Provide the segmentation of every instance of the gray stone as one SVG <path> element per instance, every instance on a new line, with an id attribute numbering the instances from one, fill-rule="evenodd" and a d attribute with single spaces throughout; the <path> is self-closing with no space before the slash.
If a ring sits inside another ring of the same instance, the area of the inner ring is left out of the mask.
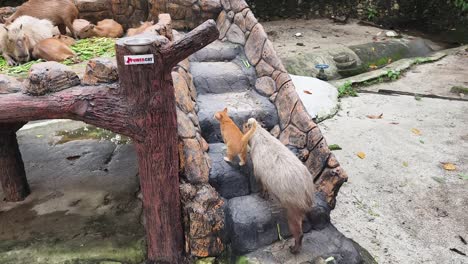
<path id="1" fill-rule="evenodd" d="M 298 94 L 305 108 L 312 118 L 316 118 L 318 120 L 322 120 L 329 117 L 333 116 L 338 110 L 339 106 L 338 97 L 338 93 L 337 88 L 327 82 L 311 77 L 291 75 L 290 76 Z"/>
<path id="2" fill-rule="evenodd" d="M 234 22 L 244 33 L 246 30 L 246 24 L 244 16 L 242 13 L 237 13 L 234 17 Z"/>
<path id="3" fill-rule="evenodd" d="M 267 36 L 262 25 L 258 23 L 257 23 L 253 29 L 252 30 L 246 42 L 245 47 L 245 52 L 247 57 L 249 61 L 252 65 L 257 65 L 261 58 L 264 44 L 267 39 Z"/>
<path id="4" fill-rule="evenodd" d="M 195 133 L 196 133 L 194 125 L 191 119 L 184 112 L 179 109 L 179 107 L 176 107 L 177 111 L 177 115 L 178 133 L 179 137 L 184 138 L 191 138 L 195 137 Z"/>
<path id="5" fill-rule="evenodd" d="M 243 196 L 230 199 L 226 209 L 226 222 L 227 232 L 230 239 L 233 252 L 237 254 L 243 254 L 270 244 L 279 239 L 277 224 L 282 236 L 285 237 L 290 235 L 285 217 L 284 211 L 274 200 L 266 200 L 253 193 L 252 195 Z M 311 228 L 307 224 L 303 227 L 306 231 Z"/>
<path id="6" fill-rule="evenodd" d="M 320 230 L 313 230 L 309 233 L 304 234 L 303 243 L 301 254 L 295 255 L 294 259 L 294 263 L 323 263 L 321 262 L 316 262 L 321 256 L 334 257 L 336 263 L 356 264 L 365 263 L 373 264 L 376 263 L 371 256 L 369 259 L 369 253 L 352 240 L 343 236 L 333 225 L 329 224 L 327 227 Z M 284 259 L 291 259 L 291 254 L 287 245 L 292 241 L 282 241 L 259 249 L 246 255 L 249 262 L 256 263 L 262 263 L 279 264 L 284 263 Z M 367 262 L 363 262 L 363 255 L 371 261 Z"/>
<path id="7" fill-rule="evenodd" d="M 66 66 L 57 62 L 44 62 L 33 65 L 30 70 L 28 78 L 25 85 L 27 92 L 33 95 L 42 95 L 58 91 L 69 88 L 76 85 L 80 84 L 80 80 L 76 73 Z"/>
<path id="8" fill-rule="evenodd" d="M 269 130 L 278 123 L 278 115 L 275 107 L 267 98 L 263 97 L 252 91 L 246 91 L 248 92 L 215 94 L 204 94 L 198 96 L 198 104 L 200 108 L 199 115 L 200 125 L 202 129 L 202 136 L 210 143 L 222 142 L 219 125 L 219 122 L 214 117 L 215 113 L 222 110 L 226 107 L 228 107 L 229 115 L 239 127 L 248 120 L 248 118 L 253 117 L 263 123 L 265 128 Z"/>
<path id="9" fill-rule="evenodd" d="M 203 62 L 228 61 L 235 59 L 242 51 L 242 47 L 239 45 L 227 42 L 222 42 L 218 40 L 210 44 L 205 47 L 191 56 L 190 57 L 190 61 Z"/>
<path id="10" fill-rule="evenodd" d="M 235 43 L 243 45 L 245 44 L 245 37 L 243 32 L 239 26 L 235 24 L 232 24 L 228 31 L 227 30 L 226 36 L 229 42 Z"/>
<path id="11" fill-rule="evenodd" d="M 211 13 L 215 13 L 219 12 L 222 8 L 220 0 L 199 0 L 199 3 L 202 11 Z"/>
<path id="12" fill-rule="evenodd" d="M 21 91 L 22 87 L 23 87 L 21 82 L 20 82 L 14 78 L 6 75 L 0 74 L 0 94 L 13 93 L 15 93 Z"/>
<path id="13" fill-rule="evenodd" d="M 237 158 L 234 163 L 229 163 L 224 160 L 225 152 L 226 152 L 224 143 L 215 143 L 209 145 L 209 155 L 212 161 L 212 166 L 210 171 L 209 182 L 218 192 L 223 198 L 230 199 L 230 198 L 242 196 L 250 194 L 250 182 L 249 178 L 251 174 L 247 166 L 239 167 Z"/>
<path id="14" fill-rule="evenodd" d="M 271 96 L 276 90 L 276 86 L 275 82 L 271 77 L 265 76 L 266 77 L 261 77 L 256 80 L 255 87 L 258 93 L 264 96 Z"/>
<path id="15" fill-rule="evenodd" d="M 251 88 L 253 86 L 250 79 L 252 79 L 256 75 L 252 71 L 248 72 L 249 71 L 232 62 L 191 62 L 191 71 L 194 83 L 197 90 L 198 94 L 217 93 L 244 91 Z"/>
<path id="16" fill-rule="evenodd" d="M 230 5 L 233 11 L 237 13 L 238 12 L 242 11 L 243 9 L 248 8 L 248 7 L 247 3 L 243 0 L 230 0 Z"/>
<path id="17" fill-rule="evenodd" d="M 83 78 L 83 84 L 94 85 L 98 83 L 109 83 L 114 82 L 118 80 L 118 76 L 117 67 L 115 60 L 104 58 L 97 58 L 89 61 L 86 67 L 85 74 Z"/>

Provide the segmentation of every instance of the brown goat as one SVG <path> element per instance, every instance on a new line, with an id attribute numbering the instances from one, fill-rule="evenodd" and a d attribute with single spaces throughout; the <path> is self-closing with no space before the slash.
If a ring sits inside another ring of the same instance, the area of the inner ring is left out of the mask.
<path id="1" fill-rule="evenodd" d="M 155 23 L 152 21 L 148 21 L 146 22 L 140 22 L 141 24 L 140 26 L 136 28 L 132 28 L 128 29 L 127 34 L 127 36 L 132 36 L 137 35 L 144 32 L 145 30 L 146 29 L 152 26 Z"/>
<path id="2" fill-rule="evenodd" d="M 63 42 L 59 39 L 55 38 L 49 38 L 41 41 L 35 45 L 32 54 L 34 58 L 39 59 L 43 59 L 49 61 L 56 61 L 60 62 L 64 60 L 70 58 L 74 58 L 75 54 L 68 46 L 68 45 Z"/>
<path id="3" fill-rule="evenodd" d="M 73 29 L 73 21 L 78 17 L 79 11 L 71 0 L 50 0 L 46 1 L 40 0 L 30 0 L 18 7 L 15 13 L 5 20 L 5 24 L 8 25 L 21 16 L 30 16 L 35 17 L 41 19 L 47 19 L 51 21 L 55 26 L 58 26 L 60 33 L 66 35 L 66 28 L 69 29 L 73 36 L 75 36 L 75 33 Z"/>
<path id="4" fill-rule="evenodd" d="M 78 35 L 81 38 L 100 37 L 104 37 L 117 38 L 123 36 L 124 31 L 122 26 L 119 23 L 112 19 L 105 19 L 103 20 L 98 22 L 97 25 L 90 24 L 81 30 Z"/>

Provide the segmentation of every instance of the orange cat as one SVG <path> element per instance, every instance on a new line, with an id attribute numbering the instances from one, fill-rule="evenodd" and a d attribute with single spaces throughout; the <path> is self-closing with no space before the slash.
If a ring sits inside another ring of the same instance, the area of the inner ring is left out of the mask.
<path id="1" fill-rule="evenodd" d="M 223 140 L 227 147 L 227 156 L 223 159 L 228 162 L 232 162 L 233 158 L 236 156 L 238 156 L 240 160 L 239 165 L 241 166 L 245 165 L 245 162 L 247 157 L 248 143 L 250 139 L 253 135 L 256 129 L 256 125 L 252 126 L 249 131 L 247 131 L 245 135 L 242 133 L 238 127 L 228 115 L 227 112 L 227 107 L 224 110 L 216 113 L 214 117 L 220 122 L 221 133 Z"/>

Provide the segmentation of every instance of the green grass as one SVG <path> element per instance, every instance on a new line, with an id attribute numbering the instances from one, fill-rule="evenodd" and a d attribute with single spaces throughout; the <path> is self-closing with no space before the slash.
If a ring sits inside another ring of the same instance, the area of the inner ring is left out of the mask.
<path id="1" fill-rule="evenodd" d="M 457 93 L 468 94 L 468 87 L 458 86 L 455 86 L 451 87 L 450 91 L 453 93 Z"/>
<path id="2" fill-rule="evenodd" d="M 67 65 L 71 65 L 97 57 L 105 56 L 106 57 L 110 57 L 115 56 L 115 39 L 111 38 L 90 38 L 88 39 L 82 39 L 77 41 L 71 48 L 77 55 L 77 58 L 73 59 L 68 59 L 62 62 L 63 64 Z M 32 65 L 44 61 L 42 60 L 34 60 L 24 64 L 17 66 L 8 66 L 4 58 L 0 56 L 0 74 L 3 74 L 15 76 L 25 75 L 30 69 Z"/>
<path id="3" fill-rule="evenodd" d="M 357 93 L 351 82 L 349 82 L 349 81 L 345 83 L 338 88 L 339 95 L 337 96 L 340 98 L 348 96 L 357 96 Z"/>

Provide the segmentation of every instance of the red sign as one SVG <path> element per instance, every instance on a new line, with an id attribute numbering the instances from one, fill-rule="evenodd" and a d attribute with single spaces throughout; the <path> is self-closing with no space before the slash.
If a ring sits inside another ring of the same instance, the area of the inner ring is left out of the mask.
<path id="1" fill-rule="evenodd" d="M 154 55 L 152 54 L 147 54 L 143 55 L 134 55 L 124 56 L 124 59 L 125 65 L 147 64 L 153 64 L 154 62 Z"/>

